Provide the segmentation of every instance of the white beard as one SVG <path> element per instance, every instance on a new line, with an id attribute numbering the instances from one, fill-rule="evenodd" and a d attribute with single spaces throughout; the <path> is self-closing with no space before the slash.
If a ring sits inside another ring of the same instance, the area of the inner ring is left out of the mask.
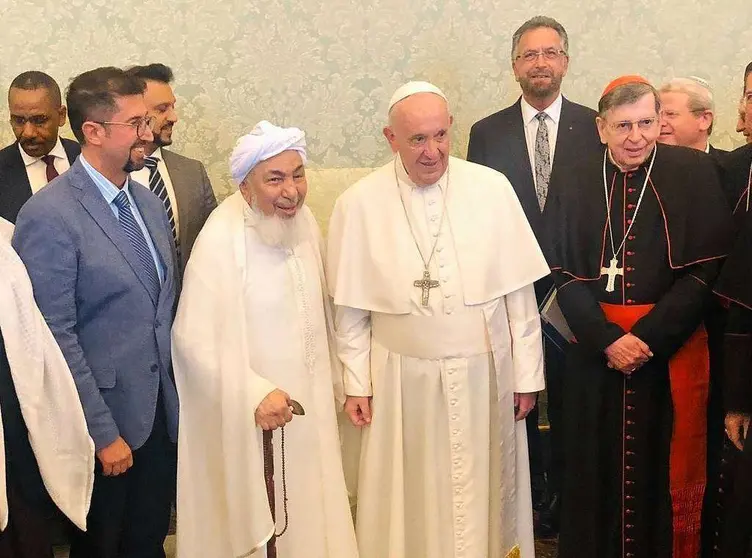
<path id="1" fill-rule="evenodd" d="M 246 204 L 244 211 L 245 224 L 255 230 L 262 243 L 271 247 L 287 249 L 294 249 L 305 237 L 305 230 L 304 221 L 300 217 L 299 211 L 291 218 L 285 219 L 276 215 L 268 216 L 259 210 L 254 201 L 253 207 Z"/>

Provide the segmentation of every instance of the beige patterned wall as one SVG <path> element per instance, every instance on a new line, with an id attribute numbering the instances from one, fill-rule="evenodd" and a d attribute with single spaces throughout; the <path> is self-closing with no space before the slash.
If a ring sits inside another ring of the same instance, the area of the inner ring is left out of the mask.
<path id="1" fill-rule="evenodd" d="M 454 153 L 465 155 L 469 128 L 475 120 L 514 101 L 519 93 L 508 62 L 512 31 L 527 18 L 542 13 L 558 18 L 569 31 L 571 62 L 563 90 L 570 99 L 593 106 L 604 84 L 617 74 L 640 72 L 656 82 L 675 76 L 694 74 L 710 79 L 716 92 L 718 117 L 713 142 L 726 149 L 742 143 L 734 128 L 743 68 L 752 58 L 752 8 L 749 0 L 714 0 L 699 3 L 686 0 L 543 0 L 534 4 L 503 0 L 31 0 L 0 0 L 0 88 L 3 92 L 15 75 L 29 69 L 44 69 L 65 86 L 74 74 L 101 65 L 124 65 L 160 61 L 174 67 L 181 120 L 175 130 L 175 150 L 204 161 L 220 198 L 232 191 L 226 161 L 235 139 L 263 118 L 282 124 L 300 126 L 308 132 L 313 208 L 324 223 L 334 197 L 350 181 L 385 161 L 390 155 L 381 134 L 387 100 L 396 87 L 412 77 L 432 80 L 448 94 L 455 116 Z M 0 125 L 0 141 L 12 141 L 9 125 Z M 0 106 L 0 122 L 7 122 L 7 105 Z"/>

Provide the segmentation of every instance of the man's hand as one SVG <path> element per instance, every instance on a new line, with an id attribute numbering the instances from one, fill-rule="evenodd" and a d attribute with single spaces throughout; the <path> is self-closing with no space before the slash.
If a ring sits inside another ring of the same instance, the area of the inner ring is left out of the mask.
<path id="1" fill-rule="evenodd" d="M 101 461 L 104 476 L 117 476 L 127 471 L 133 464 L 133 456 L 130 448 L 122 437 L 118 437 L 112 444 L 96 452 L 97 457 Z"/>
<path id="2" fill-rule="evenodd" d="M 525 419 L 535 406 L 537 401 L 537 392 L 532 393 L 514 393 L 514 405 L 516 410 L 515 419 L 517 422 Z"/>
<path id="3" fill-rule="evenodd" d="M 739 450 L 743 450 L 744 441 L 746 437 L 750 421 L 750 415 L 741 413 L 728 413 L 725 418 L 725 428 L 726 434 L 730 440 Z"/>
<path id="4" fill-rule="evenodd" d="M 371 423 L 370 397 L 361 397 L 347 396 L 344 407 L 345 411 L 349 417 L 353 425 L 360 427 L 366 426 Z"/>
<path id="5" fill-rule="evenodd" d="M 258 406 L 255 412 L 255 423 L 264 430 L 274 430 L 285 425 L 292 420 L 293 416 L 290 407 L 290 396 L 285 392 L 276 388 L 266 396 Z"/>
<path id="6" fill-rule="evenodd" d="M 635 371 L 648 361 L 653 355 L 648 346 L 638 338 L 630 333 L 627 333 L 605 349 L 605 354 L 608 359 L 608 366 L 628 375 Z"/>

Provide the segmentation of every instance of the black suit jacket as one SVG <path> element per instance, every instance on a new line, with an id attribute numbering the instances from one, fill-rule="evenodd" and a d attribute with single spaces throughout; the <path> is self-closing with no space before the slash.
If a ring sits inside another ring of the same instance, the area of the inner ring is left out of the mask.
<path id="1" fill-rule="evenodd" d="M 546 207 L 541 214 L 535 190 L 534 180 L 529 158 L 521 109 L 521 98 L 516 103 L 477 122 L 471 127 L 467 159 L 499 171 L 508 178 L 516 192 L 524 211 L 539 242 L 542 240 L 542 225 L 546 215 Z M 553 178 L 562 162 L 577 157 L 581 151 L 600 145 L 600 141 L 595 122 L 596 114 L 594 110 L 569 101 L 563 97 L 550 184 L 555 184 Z"/>
<path id="2" fill-rule="evenodd" d="M 542 244 L 544 237 L 544 224 L 549 205 L 545 205 L 543 213 L 539 208 L 526 140 L 521 108 L 521 98 L 516 103 L 477 122 L 471 127 L 467 160 L 495 169 L 505 175 L 512 184 L 538 242 Z M 560 168 L 567 168 L 566 162 L 577 158 L 579 154 L 599 147 L 600 141 L 595 122 L 597 114 L 593 109 L 563 99 L 551 175 L 550 185 L 556 185 L 555 177 Z M 548 290 L 549 280 L 536 283 L 536 291 L 540 297 Z M 552 198 L 550 190 L 547 199 Z"/>
<path id="3" fill-rule="evenodd" d="M 32 196 L 32 192 L 24 162 L 20 154 L 18 141 L 0 150 L 0 216 L 10 222 L 15 223 L 18 212 L 27 200 Z M 61 137 L 62 144 L 71 165 L 81 152 L 80 146 L 77 142 Z"/>

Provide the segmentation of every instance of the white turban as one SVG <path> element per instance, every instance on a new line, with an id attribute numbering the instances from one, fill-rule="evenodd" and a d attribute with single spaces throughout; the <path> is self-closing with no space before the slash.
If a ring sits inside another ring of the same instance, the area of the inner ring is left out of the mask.
<path id="1" fill-rule="evenodd" d="M 293 150 L 299 152 L 305 165 L 306 161 L 305 133 L 296 127 L 284 128 L 276 126 L 267 121 L 260 121 L 250 133 L 239 138 L 230 157 L 230 168 L 231 174 L 236 183 L 240 184 L 254 167 L 259 163 L 275 156 L 287 150 Z"/>
<path id="2" fill-rule="evenodd" d="M 410 81 L 397 89 L 390 100 L 388 110 L 390 112 L 395 104 L 408 97 L 418 93 L 432 93 L 437 95 L 447 101 L 445 94 L 436 86 L 428 82 L 422 81 Z"/>

